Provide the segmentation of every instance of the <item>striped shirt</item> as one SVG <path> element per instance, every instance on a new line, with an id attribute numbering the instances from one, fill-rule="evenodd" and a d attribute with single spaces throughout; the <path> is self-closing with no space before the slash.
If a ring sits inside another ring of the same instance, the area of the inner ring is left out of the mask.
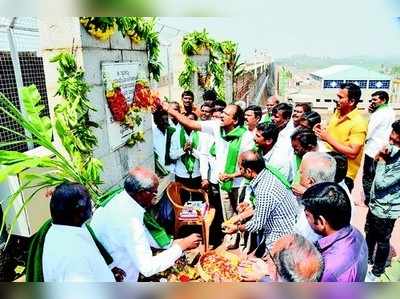
<path id="1" fill-rule="evenodd" d="M 246 223 L 245 226 L 246 230 L 250 232 L 256 232 L 264 229 L 266 240 L 266 246 L 270 249 L 276 240 L 287 234 L 292 233 L 298 212 L 298 205 L 296 200 L 291 191 L 286 188 L 276 177 L 267 170 L 263 170 L 251 181 L 249 187 L 255 199 L 255 203 L 254 214 L 251 220 Z"/>

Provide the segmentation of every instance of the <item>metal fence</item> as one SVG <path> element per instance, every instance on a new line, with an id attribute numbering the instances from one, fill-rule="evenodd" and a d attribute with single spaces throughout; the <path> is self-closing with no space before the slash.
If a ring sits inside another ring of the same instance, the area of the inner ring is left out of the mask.
<path id="1" fill-rule="evenodd" d="M 6 97 L 24 113 L 24 111 L 18 91 L 21 87 L 35 84 L 42 98 L 41 102 L 45 107 L 43 114 L 49 116 L 49 112 L 44 71 L 42 58 L 39 49 L 39 33 L 36 19 L 28 17 L 18 17 L 10 18 L 0 17 L 0 91 Z M 22 127 L 10 117 L 4 113 L 0 112 L 0 125 L 21 134 L 25 135 L 26 133 Z M 0 144 L 24 139 L 17 134 L 0 128 Z M 19 143 L 4 147 L 5 150 L 13 150 L 23 152 L 35 147 L 35 144 Z"/>

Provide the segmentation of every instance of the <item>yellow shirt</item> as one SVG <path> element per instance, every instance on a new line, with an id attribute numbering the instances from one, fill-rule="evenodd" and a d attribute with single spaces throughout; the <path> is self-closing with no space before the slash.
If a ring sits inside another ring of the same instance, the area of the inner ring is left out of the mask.
<path id="1" fill-rule="evenodd" d="M 366 136 L 368 124 L 367 120 L 365 119 L 357 109 L 355 109 L 342 118 L 339 113 L 340 112 L 336 112 L 331 118 L 328 124 L 327 130 L 329 134 L 337 141 L 342 144 L 347 145 L 353 144 L 354 145 L 364 145 L 365 143 Z M 348 166 L 347 177 L 354 179 L 360 166 L 363 151 L 362 149 L 355 159 L 348 159 Z M 332 149 L 332 147 L 327 143 L 328 148 Z"/>

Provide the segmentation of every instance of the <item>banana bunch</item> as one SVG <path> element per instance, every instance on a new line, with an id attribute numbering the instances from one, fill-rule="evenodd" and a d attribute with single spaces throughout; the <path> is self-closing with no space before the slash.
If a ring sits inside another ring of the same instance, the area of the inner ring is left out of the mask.
<path id="1" fill-rule="evenodd" d="M 132 34 L 128 34 L 133 43 L 138 44 L 142 41 L 141 37 L 135 32 L 128 32 Z"/>
<path id="2" fill-rule="evenodd" d="M 103 24 L 103 26 L 100 25 L 100 26 L 95 23 L 92 19 L 97 19 L 95 18 L 81 18 L 80 21 L 81 23 L 88 32 L 91 35 L 95 38 L 104 41 L 108 40 L 115 32 L 117 29 L 117 25 L 114 21 L 111 25 L 107 24 Z"/>

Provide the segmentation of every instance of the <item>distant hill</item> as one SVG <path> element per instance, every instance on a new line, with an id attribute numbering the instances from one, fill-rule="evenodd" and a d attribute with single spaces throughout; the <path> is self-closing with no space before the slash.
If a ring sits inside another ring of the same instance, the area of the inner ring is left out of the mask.
<path id="1" fill-rule="evenodd" d="M 400 65 L 400 57 L 382 57 L 382 58 L 362 56 L 358 56 L 343 58 L 321 57 L 314 57 L 306 55 L 296 55 L 286 58 L 279 58 L 274 60 L 279 64 L 284 65 L 300 70 L 318 69 L 327 67 L 338 64 L 348 64 L 355 65 L 369 69 L 377 71 L 386 73 L 390 72 L 391 68 L 396 65 Z"/>

